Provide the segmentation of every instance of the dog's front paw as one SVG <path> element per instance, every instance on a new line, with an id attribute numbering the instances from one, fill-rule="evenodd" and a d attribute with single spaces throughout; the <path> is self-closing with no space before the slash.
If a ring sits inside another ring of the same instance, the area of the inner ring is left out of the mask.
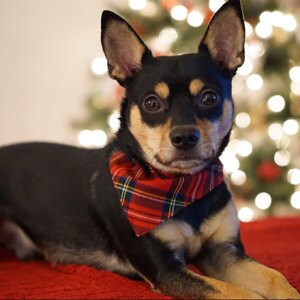
<path id="1" fill-rule="evenodd" d="M 300 299 L 300 295 L 296 289 L 290 285 L 286 278 L 281 274 L 276 272 L 277 276 L 273 279 L 271 284 L 270 285 L 270 289 L 269 293 L 268 298 L 277 299 Z"/>
<path id="2" fill-rule="evenodd" d="M 255 292 L 249 290 L 245 288 L 239 286 L 228 284 L 224 284 L 220 290 L 216 293 L 211 294 L 208 298 L 211 299 L 264 299 L 262 296 Z"/>

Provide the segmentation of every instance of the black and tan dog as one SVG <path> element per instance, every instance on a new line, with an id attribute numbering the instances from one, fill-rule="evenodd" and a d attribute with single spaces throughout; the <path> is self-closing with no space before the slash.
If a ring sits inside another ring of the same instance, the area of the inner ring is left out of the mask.
<path id="1" fill-rule="evenodd" d="M 233 120 L 233 103 L 231 97 L 231 80 L 238 67 L 242 65 L 244 58 L 244 24 L 239 0 L 229 0 L 213 17 L 196 53 L 169 57 L 153 57 L 150 51 L 126 21 L 108 10 L 102 14 L 102 45 L 108 61 L 110 75 L 126 88 L 126 95 L 121 106 L 121 126 L 116 137 L 107 147 L 97 150 L 88 150 L 62 145 L 40 143 L 22 144 L 0 148 L 0 191 L 1 241 L 14 249 L 19 259 L 30 259 L 38 255 L 52 262 L 85 264 L 98 268 L 103 268 L 129 276 L 143 278 L 157 291 L 179 298 L 279 298 L 299 298 L 299 294 L 280 273 L 262 265 L 247 256 L 239 237 L 239 223 L 231 195 L 224 182 L 218 157 L 228 142 Z M 208 277 L 196 274 L 186 268 L 188 262 L 200 268 Z"/>

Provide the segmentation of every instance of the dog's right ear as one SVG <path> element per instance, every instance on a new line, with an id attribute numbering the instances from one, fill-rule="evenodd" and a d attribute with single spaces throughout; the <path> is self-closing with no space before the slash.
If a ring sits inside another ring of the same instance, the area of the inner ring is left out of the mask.
<path id="1" fill-rule="evenodd" d="M 151 55 L 150 51 L 132 27 L 121 17 L 110 11 L 106 10 L 102 12 L 101 25 L 101 39 L 103 50 L 108 62 L 108 68 L 110 77 L 114 78 L 121 84 L 141 69 L 143 56 L 146 54 Z"/>

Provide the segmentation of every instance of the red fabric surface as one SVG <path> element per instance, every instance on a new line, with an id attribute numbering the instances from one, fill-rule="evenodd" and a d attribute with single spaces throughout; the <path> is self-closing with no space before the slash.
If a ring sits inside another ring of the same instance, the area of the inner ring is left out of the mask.
<path id="1" fill-rule="evenodd" d="M 10 251 L 0 247 L 0 299 L 16 298 L 63 299 L 98 298 L 146 298 L 156 299 L 169 298 L 152 292 L 148 284 L 142 281 L 134 281 L 118 275 L 105 271 L 100 271 L 86 266 L 64 265 L 60 265 L 54 266 L 44 261 L 26 262 L 18 261 Z M 287 218 L 283 219 L 270 219 L 241 225 L 242 238 L 247 249 L 247 253 L 259 261 L 282 272 L 288 279 L 293 286 L 300 290 L 300 276 L 299 272 L 300 266 L 300 218 Z"/>

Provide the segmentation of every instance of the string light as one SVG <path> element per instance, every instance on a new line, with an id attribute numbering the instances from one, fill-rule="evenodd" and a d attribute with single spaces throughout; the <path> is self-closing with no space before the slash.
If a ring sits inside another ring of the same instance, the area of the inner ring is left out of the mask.
<path id="1" fill-rule="evenodd" d="M 237 72 L 239 74 L 243 76 L 249 75 L 253 70 L 253 66 L 252 62 L 248 59 L 246 57 L 244 64 L 240 67 L 239 68 Z"/>
<path id="2" fill-rule="evenodd" d="M 293 94 L 300 96 L 300 84 L 297 82 L 293 81 L 291 84 L 291 90 Z"/>
<path id="3" fill-rule="evenodd" d="M 273 31 L 272 26 L 270 26 L 270 25 L 260 22 L 256 25 L 255 30 L 255 34 L 256 32 L 257 36 L 263 39 L 268 39 L 272 37 Z"/>
<path id="4" fill-rule="evenodd" d="M 165 27 L 167 28 L 162 29 L 159 34 L 159 39 L 164 43 L 166 43 L 170 45 L 176 41 L 178 37 L 178 33 L 177 32 L 174 28 L 170 27 Z"/>
<path id="5" fill-rule="evenodd" d="M 249 22 L 245 21 L 244 23 L 245 27 L 245 34 L 246 38 L 249 38 L 253 35 L 254 31 L 254 30 L 252 26 Z"/>
<path id="6" fill-rule="evenodd" d="M 198 11 L 194 10 L 188 14 L 187 21 L 190 26 L 195 27 L 199 27 L 203 24 L 204 18 L 202 14 Z"/>
<path id="7" fill-rule="evenodd" d="M 299 129 L 299 125 L 297 121 L 292 119 L 290 119 L 286 120 L 283 124 L 283 128 L 284 132 L 288 135 L 294 135 L 298 133 Z"/>
<path id="8" fill-rule="evenodd" d="M 281 151 L 277 151 L 274 156 L 274 160 L 275 162 L 278 166 L 283 167 L 287 166 L 290 162 L 290 153 L 286 150 L 279 150 Z"/>
<path id="9" fill-rule="evenodd" d="M 236 125 L 240 128 L 246 128 L 250 125 L 251 121 L 251 119 L 250 115 L 244 112 L 241 112 L 236 115 L 235 120 Z"/>
<path id="10" fill-rule="evenodd" d="M 284 132 L 283 130 L 283 126 L 279 123 L 272 123 L 268 128 L 268 134 L 271 139 L 275 141 L 279 141 L 283 136 Z"/>
<path id="11" fill-rule="evenodd" d="M 212 12 L 216 12 L 225 2 L 224 0 L 209 0 L 209 7 Z"/>
<path id="12" fill-rule="evenodd" d="M 91 64 L 91 68 L 93 73 L 96 75 L 104 75 L 108 70 L 107 63 L 107 59 L 106 61 L 105 57 L 100 56 L 95 58 L 94 58 Z"/>
<path id="13" fill-rule="evenodd" d="M 273 14 L 269 11 L 265 11 L 261 13 L 259 17 L 259 20 L 263 23 L 270 23 L 271 15 Z"/>
<path id="14" fill-rule="evenodd" d="M 272 28 L 272 26 L 283 29 L 284 30 L 288 32 L 292 32 L 296 30 L 297 26 L 297 21 L 293 15 L 289 14 L 285 14 L 280 11 L 274 11 L 272 12 L 268 11 L 264 11 L 259 17 L 259 18 L 261 26 L 260 30 L 264 31 L 263 26 L 266 26 L 267 30 L 273 29 Z M 264 38 L 268 38 L 270 37 L 266 37 Z"/>
<path id="15" fill-rule="evenodd" d="M 230 174 L 235 171 L 239 169 L 240 165 L 240 163 L 238 159 L 236 157 L 234 151 L 227 147 L 223 152 L 221 156 L 220 155 L 220 159 L 223 165 L 225 173 Z"/>
<path id="16" fill-rule="evenodd" d="M 300 183 L 300 169 L 294 168 L 295 169 L 290 169 L 287 174 L 287 178 L 288 182 L 294 185 L 299 185 Z"/>
<path id="17" fill-rule="evenodd" d="M 107 139 L 108 139 L 106 134 L 103 130 L 97 129 L 99 130 L 87 130 L 87 129 L 79 132 L 78 139 L 80 145 L 87 148 L 97 148 L 104 147 L 107 143 Z"/>
<path id="18" fill-rule="evenodd" d="M 171 16 L 174 20 L 181 21 L 185 20 L 187 18 L 188 12 L 187 8 L 185 6 L 181 5 L 175 5 L 171 10 Z"/>
<path id="19" fill-rule="evenodd" d="M 158 4 L 156 2 L 152 1 L 147 1 L 147 3 L 144 9 L 143 8 L 141 12 L 144 16 L 149 17 L 154 17 L 158 12 Z"/>
<path id="20" fill-rule="evenodd" d="M 299 83 L 300 83 L 300 66 L 295 66 L 291 68 L 289 72 L 290 79 L 294 82 Z"/>
<path id="21" fill-rule="evenodd" d="M 254 213 L 252 209 L 248 207 L 242 207 L 238 212 L 238 217 L 240 221 L 244 222 L 248 222 L 252 221 L 254 217 Z"/>
<path id="22" fill-rule="evenodd" d="M 290 202 L 292 206 L 293 207 L 297 209 L 300 209 L 300 191 L 297 191 L 293 193 L 290 199 Z"/>
<path id="23" fill-rule="evenodd" d="M 257 91 L 261 89 L 263 85 L 264 82 L 262 77 L 260 75 L 256 74 L 253 74 L 248 77 L 246 82 L 249 89 L 253 91 Z"/>
<path id="24" fill-rule="evenodd" d="M 134 10 L 141 10 L 145 8 L 147 4 L 147 0 L 129 0 L 128 3 L 129 7 Z"/>
<path id="25" fill-rule="evenodd" d="M 271 197 L 268 193 L 264 192 L 260 193 L 255 197 L 255 205 L 260 209 L 264 210 L 269 208 L 272 202 L 272 198 Z"/>
<path id="26" fill-rule="evenodd" d="M 114 112 L 109 116 L 108 121 L 108 123 L 112 131 L 113 132 L 117 132 L 120 126 L 120 119 L 119 121 L 120 114 L 118 112 Z"/>
<path id="27" fill-rule="evenodd" d="M 297 28 L 297 22 L 294 16 L 289 14 L 287 14 L 283 16 L 283 22 L 281 24 L 283 29 L 288 32 L 292 32 L 296 30 Z"/>
<path id="28" fill-rule="evenodd" d="M 275 95 L 269 98 L 267 103 L 268 107 L 271 111 L 277 113 L 275 112 L 280 112 L 284 109 L 285 105 L 285 101 L 283 97 L 279 95 Z"/>
<path id="29" fill-rule="evenodd" d="M 232 172 L 231 176 L 230 179 L 231 177 L 231 182 L 236 185 L 239 186 L 243 185 L 245 183 L 247 178 L 245 172 L 244 172 L 240 170 L 235 170 L 237 171 Z"/>
<path id="30" fill-rule="evenodd" d="M 252 144 L 248 141 L 244 140 L 240 141 L 239 141 L 236 147 L 236 150 L 237 154 L 241 156 L 241 157 L 245 157 L 249 156 L 252 152 L 253 148 Z"/>
<path id="31" fill-rule="evenodd" d="M 256 40 L 249 42 L 245 44 L 245 50 L 247 54 L 255 59 L 256 59 L 264 55 L 265 51 L 265 48 L 263 43 L 257 40 Z"/>

